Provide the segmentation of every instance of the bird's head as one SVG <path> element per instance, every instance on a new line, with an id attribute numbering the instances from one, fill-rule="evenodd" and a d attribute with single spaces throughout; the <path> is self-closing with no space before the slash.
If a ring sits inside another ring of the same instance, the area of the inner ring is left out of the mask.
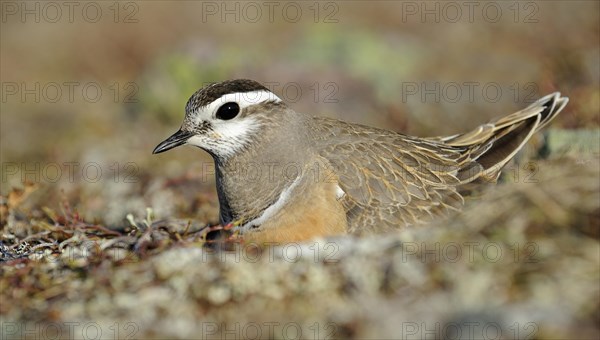
<path id="1" fill-rule="evenodd" d="M 278 97 L 264 86 L 256 81 L 244 79 L 238 79 L 211 84 L 199 90 L 193 94 L 186 104 L 184 121 L 180 129 L 157 146 L 154 150 L 154 154 L 163 152 L 184 144 L 190 144 L 201 148 L 218 158 L 225 159 L 235 154 L 251 143 L 255 138 L 264 135 L 268 126 L 276 124 L 283 119 L 282 115 L 287 111 L 285 103 Z"/>

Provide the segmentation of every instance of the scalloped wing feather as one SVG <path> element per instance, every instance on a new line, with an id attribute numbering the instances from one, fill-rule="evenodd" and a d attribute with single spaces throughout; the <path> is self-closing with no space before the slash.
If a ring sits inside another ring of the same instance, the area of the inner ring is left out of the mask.
<path id="1" fill-rule="evenodd" d="M 360 233 L 375 230 L 382 230 L 417 224 L 436 216 L 461 209 L 464 198 L 458 193 L 461 186 L 481 178 L 496 180 L 501 168 L 511 159 L 533 134 L 555 117 L 566 104 L 568 99 L 555 92 L 539 100 L 523 110 L 482 125 L 467 133 L 446 137 L 418 138 L 376 128 L 319 117 L 314 118 L 314 133 L 311 138 L 318 153 L 330 162 L 338 175 L 339 185 L 345 194 L 340 198 L 347 212 L 349 232 Z"/>

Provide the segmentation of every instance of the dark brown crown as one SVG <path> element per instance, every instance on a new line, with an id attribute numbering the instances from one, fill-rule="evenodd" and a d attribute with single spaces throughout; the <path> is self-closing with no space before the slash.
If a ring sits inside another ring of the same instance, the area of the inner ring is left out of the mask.
<path id="1" fill-rule="evenodd" d="M 207 105 L 226 94 L 235 93 L 243 93 L 262 90 L 270 91 L 265 86 L 255 81 L 247 79 L 237 79 L 233 80 L 229 80 L 218 83 L 214 83 L 204 87 L 197 91 L 191 96 L 186 105 L 186 112 L 192 112 L 201 107 Z"/>

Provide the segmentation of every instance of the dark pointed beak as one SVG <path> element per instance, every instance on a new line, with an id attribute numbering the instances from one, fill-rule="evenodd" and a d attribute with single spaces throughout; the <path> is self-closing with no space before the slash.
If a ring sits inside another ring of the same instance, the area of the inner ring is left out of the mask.
<path id="1" fill-rule="evenodd" d="M 152 153 L 155 154 L 164 152 L 181 145 L 185 144 L 193 135 L 193 133 L 180 130 L 175 133 L 162 142 L 154 149 Z"/>

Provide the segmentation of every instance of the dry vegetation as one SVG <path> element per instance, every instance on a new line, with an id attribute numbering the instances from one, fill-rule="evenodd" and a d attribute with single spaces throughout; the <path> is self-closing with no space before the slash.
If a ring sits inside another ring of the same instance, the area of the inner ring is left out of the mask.
<path id="1" fill-rule="evenodd" d="M 262 337 L 291 338 L 298 326 L 305 338 L 322 337 L 420 337 L 433 330 L 434 335 L 453 337 L 457 330 L 490 336 L 499 330 L 504 338 L 591 338 L 598 334 L 599 300 L 599 246 L 600 186 L 598 157 L 581 163 L 569 157 L 551 161 L 539 162 L 538 183 L 513 182 L 500 185 L 468 204 L 464 213 L 426 227 L 361 238 L 343 237 L 258 250 L 253 244 L 233 244 L 233 249 L 221 251 L 206 248 L 205 228 L 176 221 L 152 221 L 151 215 L 140 221 L 131 220 L 129 228 L 114 230 L 82 221 L 66 204 L 58 211 L 47 208 L 22 209 L 30 189 L 10 192 L 3 206 L 1 310 L 5 324 L 5 335 L 23 334 L 27 328 L 44 330 L 77 336 L 93 325 L 110 337 L 118 330 L 122 336 L 235 337 L 260 333 Z"/>

